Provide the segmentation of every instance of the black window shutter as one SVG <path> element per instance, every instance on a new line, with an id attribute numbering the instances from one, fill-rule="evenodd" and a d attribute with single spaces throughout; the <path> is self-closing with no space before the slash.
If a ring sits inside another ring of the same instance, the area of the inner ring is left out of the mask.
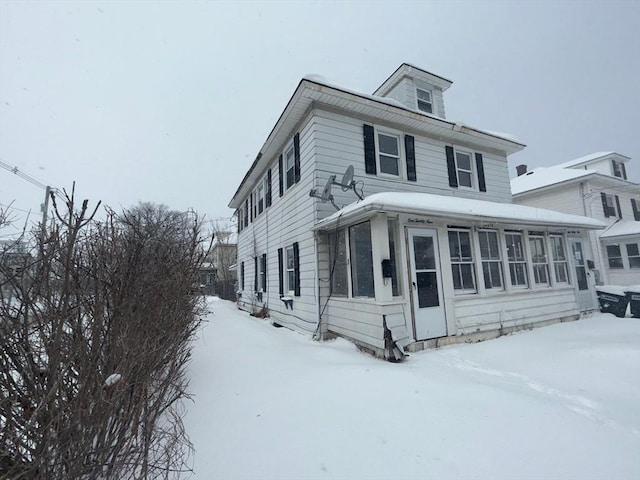
<path id="1" fill-rule="evenodd" d="M 247 199 L 245 200 L 244 215 L 244 226 L 245 228 L 248 227 L 249 217 L 249 200 Z"/>
<path id="2" fill-rule="evenodd" d="M 266 269 L 267 264 L 266 257 L 266 253 L 262 255 L 261 263 L 262 261 L 263 276 L 264 280 L 263 291 L 267 292 L 267 267 Z"/>
<path id="3" fill-rule="evenodd" d="M 295 178 L 294 183 L 298 183 L 300 180 L 300 146 L 299 133 L 296 133 L 294 137 L 294 176 Z"/>
<path id="4" fill-rule="evenodd" d="M 450 187 L 457 188 L 458 186 L 456 167 L 455 162 L 454 151 L 452 146 L 445 146 L 446 157 L 449 183 Z"/>
<path id="5" fill-rule="evenodd" d="M 298 242 L 293 243 L 294 263 L 294 275 L 295 279 L 294 290 L 294 296 L 300 296 L 300 280 L 299 257 L 299 246 Z"/>
<path id="6" fill-rule="evenodd" d="M 250 217 L 251 223 L 253 220 L 255 215 L 254 214 L 254 197 L 252 192 L 250 195 Z"/>
<path id="7" fill-rule="evenodd" d="M 363 127 L 364 144 L 365 162 L 365 172 L 368 174 L 377 174 L 376 159 L 374 130 L 373 126 L 365 124 Z"/>
<path id="8" fill-rule="evenodd" d="M 609 217 L 609 210 L 607 206 L 606 195 L 604 192 L 601 192 L 601 199 L 603 207 L 604 216 L 607 217 Z"/>
<path id="9" fill-rule="evenodd" d="M 620 165 L 623 178 L 623 179 L 627 180 L 627 176 L 625 166 L 625 164 L 621 162 Z"/>
<path id="10" fill-rule="evenodd" d="M 258 289 L 258 256 L 254 257 L 254 291 L 257 291 Z"/>
<path id="11" fill-rule="evenodd" d="M 618 218 L 621 219 L 623 218 L 620 204 L 618 195 L 615 195 L 615 199 L 616 203 Z"/>
<path id="12" fill-rule="evenodd" d="M 634 220 L 639 221 L 640 221 L 640 208 L 637 201 L 635 199 L 631 199 L 631 203 L 634 217 Z"/>
<path id="13" fill-rule="evenodd" d="M 272 173 L 270 168 L 267 172 L 267 176 L 266 197 L 266 207 L 270 207 L 272 202 Z"/>
<path id="14" fill-rule="evenodd" d="M 283 187 L 283 156 L 282 153 L 279 157 L 279 196 L 282 197 L 284 192 Z"/>
<path id="15" fill-rule="evenodd" d="M 237 233 L 240 233 L 241 231 L 241 222 L 240 209 L 238 209 L 237 211 L 236 209 L 237 225 Z"/>
<path id="16" fill-rule="evenodd" d="M 480 192 L 486 192 L 486 188 L 484 172 L 483 159 L 483 155 L 480 153 L 475 153 L 476 166 L 478 179 L 478 184 Z"/>
<path id="17" fill-rule="evenodd" d="M 245 286 L 245 265 L 243 261 L 241 264 L 241 273 L 240 271 L 241 277 L 241 289 L 244 290 Z"/>
<path id="18" fill-rule="evenodd" d="M 284 291 L 284 274 L 283 269 L 284 265 L 283 258 L 283 249 L 279 247 L 278 252 L 278 262 L 279 284 L 279 295 L 283 297 Z"/>
<path id="19" fill-rule="evenodd" d="M 405 135 L 405 146 L 406 158 L 407 176 L 407 180 L 412 181 L 417 181 L 416 172 L 415 150 L 415 146 L 414 137 L 410 135 Z"/>

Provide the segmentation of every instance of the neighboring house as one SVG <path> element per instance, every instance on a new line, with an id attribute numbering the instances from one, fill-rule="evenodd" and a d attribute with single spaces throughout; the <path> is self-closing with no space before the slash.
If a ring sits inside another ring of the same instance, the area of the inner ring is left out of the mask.
<path id="1" fill-rule="evenodd" d="M 597 284 L 631 285 L 640 283 L 640 184 L 628 181 L 626 164 L 632 159 L 614 152 L 599 152 L 551 167 L 537 168 L 527 172 L 524 165 L 518 167 L 519 176 L 511 181 L 513 201 L 518 204 L 551 209 L 561 212 L 587 216 L 607 223 L 607 229 L 589 232 L 594 265 L 593 271 Z"/>
<path id="2" fill-rule="evenodd" d="M 236 271 L 237 245 L 237 234 L 234 232 L 218 231 L 214 235 L 214 239 L 213 244 L 205 262 L 203 264 L 200 272 L 201 284 L 201 288 L 204 293 L 210 295 L 216 295 L 224 299 L 236 301 L 236 284 L 237 276 Z"/>
<path id="3" fill-rule="evenodd" d="M 594 291 L 583 264 L 567 253 L 577 249 L 588 250 L 586 230 L 605 226 L 596 220 L 512 204 L 506 156 L 523 149 L 524 145 L 506 136 L 446 121 L 443 95 L 451 81 L 404 63 L 371 95 L 354 92 L 315 76 L 302 79 L 229 204 L 238 217 L 238 259 L 239 307 L 254 312 L 267 309 L 273 323 L 322 336 L 341 335 L 382 358 L 401 359 L 406 351 L 457 341 L 486 338 L 527 326 L 578 318 L 581 312 L 595 308 Z"/>

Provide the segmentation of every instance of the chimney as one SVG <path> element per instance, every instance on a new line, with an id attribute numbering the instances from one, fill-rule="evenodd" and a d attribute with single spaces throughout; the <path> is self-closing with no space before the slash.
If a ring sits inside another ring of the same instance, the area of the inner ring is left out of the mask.
<path id="1" fill-rule="evenodd" d="M 517 177 L 523 175 L 527 173 L 527 166 L 526 164 L 523 164 L 516 166 Z"/>

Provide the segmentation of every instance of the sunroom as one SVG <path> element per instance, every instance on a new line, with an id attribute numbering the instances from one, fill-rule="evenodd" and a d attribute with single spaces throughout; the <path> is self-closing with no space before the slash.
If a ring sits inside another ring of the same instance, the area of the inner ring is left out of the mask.
<path id="1" fill-rule="evenodd" d="M 590 252 L 585 230 L 603 228 L 605 224 L 593 219 L 524 206 L 418 193 L 389 193 L 372 195 L 337 212 L 317 224 L 320 324 L 323 334 L 345 336 L 376 355 L 386 358 L 401 358 L 406 348 L 412 350 L 475 338 L 487 338 L 519 328 L 578 318 L 581 312 L 595 308 L 594 284 L 589 268 Z"/>

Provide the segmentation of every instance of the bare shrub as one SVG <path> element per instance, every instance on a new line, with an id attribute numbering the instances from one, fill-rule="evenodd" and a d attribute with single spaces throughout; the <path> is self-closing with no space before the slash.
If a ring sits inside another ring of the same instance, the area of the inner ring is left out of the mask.
<path id="1" fill-rule="evenodd" d="M 0 479 L 172 478 L 188 467 L 186 461 L 191 447 L 181 422 L 180 401 L 188 397 L 185 367 L 190 355 L 190 341 L 198 327 L 204 306 L 196 288 L 199 268 L 206 252 L 201 241 L 199 219 L 194 215 L 171 211 L 162 205 L 142 204 L 121 214 L 109 211 L 105 221 L 96 222 L 85 202 L 77 209 L 72 193 L 66 196 L 64 208 L 54 205 L 57 217 L 46 230 L 35 232 L 30 253 L 20 257 L 22 275 L 15 275 L 16 256 L 9 262 L 5 253 L 0 259 L 0 353 Z"/>

